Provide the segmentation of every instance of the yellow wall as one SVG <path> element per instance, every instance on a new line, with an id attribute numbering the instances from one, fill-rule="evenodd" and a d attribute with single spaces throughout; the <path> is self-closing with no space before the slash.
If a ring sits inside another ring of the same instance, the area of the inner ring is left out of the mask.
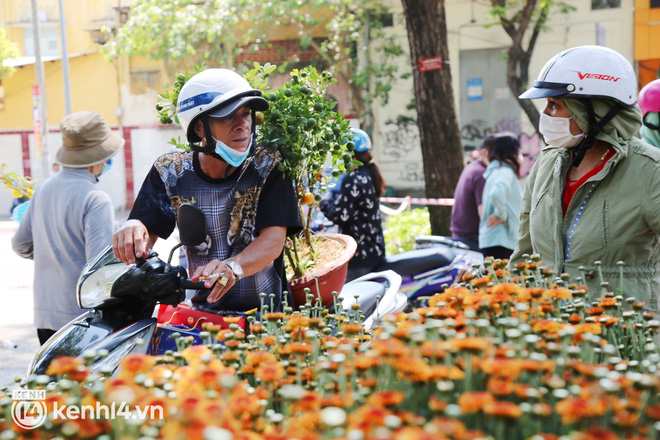
<path id="1" fill-rule="evenodd" d="M 69 59 L 69 63 L 72 111 L 88 110 L 100 113 L 109 124 L 116 125 L 115 109 L 119 103 L 116 71 L 112 64 L 106 63 L 98 53 Z M 33 64 L 18 69 L 10 78 L 3 79 L 2 83 L 5 91 L 5 104 L 4 109 L 0 111 L 0 129 L 31 129 L 33 124 L 32 115 L 32 86 L 36 84 Z M 60 61 L 45 62 L 46 88 L 46 96 L 48 112 L 48 124 L 51 128 L 58 125 L 65 115 L 65 105 L 63 75 Z"/>
<path id="2" fill-rule="evenodd" d="M 635 60 L 645 60 L 660 59 L 660 22 L 660 8 L 650 8 L 650 0 L 635 0 Z"/>
<path id="3" fill-rule="evenodd" d="M 67 46 L 69 58 L 69 75 L 71 106 L 72 111 L 87 110 L 99 112 L 103 115 L 107 122 L 113 125 L 119 123 L 114 111 L 119 104 L 119 90 L 116 64 L 107 63 L 98 53 L 100 45 L 93 40 L 92 35 L 87 29 L 96 28 L 114 23 L 117 0 L 65 0 L 63 3 L 67 34 Z M 32 125 L 32 86 L 37 83 L 33 63 L 18 68 L 13 76 L 1 80 L 5 95 L 4 100 L 4 109 L 0 110 L 0 129 L 30 129 Z M 32 22 L 31 1 L 1 1 L 0 6 L 0 25 L 7 29 L 9 39 L 18 44 L 21 55 L 25 57 L 24 32 L 32 32 Z M 61 61 L 45 61 L 46 93 L 49 127 L 56 127 L 65 115 L 64 80 Z M 43 26 L 55 26 L 60 46 L 59 7 L 58 0 L 39 0 L 38 5 L 39 11 L 47 17 Z M 123 0 L 122 3 L 125 7 L 129 2 Z"/>

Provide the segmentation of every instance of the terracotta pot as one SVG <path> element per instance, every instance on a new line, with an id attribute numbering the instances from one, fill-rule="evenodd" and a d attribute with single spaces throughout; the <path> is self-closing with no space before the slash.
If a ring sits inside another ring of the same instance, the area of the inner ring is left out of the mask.
<path id="1" fill-rule="evenodd" d="M 309 288 L 316 299 L 319 297 L 319 290 L 323 305 L 328 307 L 333 305 L 333 291 L 339 292 L 345 283 L 349 261 L 355 253 L 357 248 L 357 244 L 354 238 L 348 235 L 342 234 L 323 234 L 316 236 L 328 239 L 341 241 L 344 245 L 344 250 L 334 263 L 320 270 L 312 272 L 300 278 L 289 281 L 295 309 L 306 303 L 306 296 L 304 289 Z M 317 276 L 318 278 L 318 290 L 317 287 Z"/>

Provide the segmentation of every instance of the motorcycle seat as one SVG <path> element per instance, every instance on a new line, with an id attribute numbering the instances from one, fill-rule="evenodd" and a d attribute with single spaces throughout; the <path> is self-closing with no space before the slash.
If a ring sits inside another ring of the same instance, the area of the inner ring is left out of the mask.
<path id="1" fill-rule="evenodd" d="M 360 308 L 364 316 L 370 316 L 376 308 L 377 304 L 377 296 L 383 297 L 385 290 L 384 286 L 380 283 L 373 281 L 354 281 L 345 284 L 337 298 L 342 300 L 341 305 L 344 310 L 350 310 L 351 306 L 356 303 L 360 304 Z"/>
<path id="2" fill-rule="evenodd" d="M 446 266 L 450 264 L 456 256 L 456 251 L 448 247 L 440 246 L 410 251 L 388 257 L 373 270 L 375 271 L 392 270 L 401 275 L 411 275 Z"/>

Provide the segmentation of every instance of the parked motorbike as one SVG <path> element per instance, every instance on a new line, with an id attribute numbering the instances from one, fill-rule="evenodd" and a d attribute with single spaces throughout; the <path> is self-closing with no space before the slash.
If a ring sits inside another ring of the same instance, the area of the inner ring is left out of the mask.
<path id="1" fill-rule="evenodd" d="M 442 236 L 425 235 L 416 237 L 415 242 L 416 249 L 388 257 L 374 269 L 374 272 L 391 270 L 402 276 L 400 291 L 408 297 L 407 312 L 426 305 L 429 297 L 444 290 L 444 285 L 448 286 L 461 281 L 467 273 L 476 273 L 483 264 L 484 259 L 481 253 L 470 250 L 468 246 L 461 242 Z M 325 217 L 319 209 L 314 218 L 313 229 L 318 232 L 325 231 L 338 232 L 337 225 Z"/>
<path id="2" fill-rule="evenodd" d="M 365 330 L 369 331 L 384 315 L 404 311 L 408 304 L 408 297 L 400 291 L 402 282 L 402 276 L 391 270 L 383 270 L 385 271 L 373 272 L 365 275 L 345 284 L 338 296 L 343 309 L 347 311 L 351 310 L 353 305 L 359 304 L 360 313 L 365 317 L 363 324 Z"/>
<path id="3" fill-rule="evenodd" d="M 402 276 L 402 283 L 400 291 L 406 295 L 408 299 L 407 311 L 426 306 L 428 299 L 433 295 L 443 291 L 445 287 L 461 281 L 466 274 L 477 272 L 483 263 L 483 254 L 470 250 L 465 244 L 442 236 L 420 236 L 415 238 L 416 244 L 416 249 L 388 257 L 376 267 L 375 271 L 392 270 Z"/>
<path id="4" fill-rule="evenodd" d="M 86 352 L 107 350 L 107 356 L 98 356 L 93 362 L 91 370 L 97 372 L 106 366 L 115 368 L 124 357 L 131 353 L 153 353 L 152 344 L 139 342 L 157 340 L 182 329 L 168 330 L 165 326 L 159 327 L 153 314 L 156 303 L 176 305 L 185 300 L 185 289 L 204 289 L 204 282 L 191 283 L 184 268 L 170 264 L 174 251 L 181 246 L 197 246 L 206 240 L 206 221 L 203 213 L 195 205 L 181 204 L 178 213 L 178 223 L 181 243 L 173 248 L 166 263 L 158 257 L 156 252 L 150 251 L 147 257 L 137 259 L 135 264 L 127 265 L 116 260 L 112 248 L 109 246 L 84 267 L 77 285 L 78 305 L 84 309 L 90 309 L 73 320 L 53 335 L 39 350 L 29 365 L 28 374 L 44 374 L 52 360 L 59 356 L 80 356 Z"/>
<path id="5" fill-rule="evenodd" d="M 160 259 L 157 253 L 151 251 L 147 257 L 138 259 L 135 264 L 127 265 L 116 260 L 110 246 L 84 267 L 77 286 L 78 302 L 81 308 L 90 309 L 63 327 L 41 347 L 29 365 L 28 374 L 45 374 L 51 361 L 59 356 L 80 356 L 91 353 L 104 353 L 95 356 L 90 367 L 93 372 L 109 369 L 113 372 L 124 357 L 132 353 L 160 355 L 176 347 L 175 334 L 194 337 L 196 343 L 202 343 L 199 333 L 200 322 L 213 322 L 225 328 L 229 327 L 219 315 L 182 306 L 186 289 L 205 289 L 203 282 L 191 282 L 184 267 L 170 265 L 174 252 L 181 246 L 195 246 L 203 243 L 207 235 L 206 220 L 202 211 L 192 204 L 181 204 L 177 217 L 181 243 L 172 248 L 167 263 Z M 401 277 L 391 270 L 367 275 L 346 285 L 340 294 L 343 309 L 349 311 L 357 296 L 366 329 L 370 329 L 378 319 L 388 313 L 402 311 L 407 303 L 407 297 L 400 293 Z M 161 313 L 165 307 L 171 312 L 167 321 L 153 316 L 158 303 Z M 183 319 L 173 319 L 184 315 Z"/>

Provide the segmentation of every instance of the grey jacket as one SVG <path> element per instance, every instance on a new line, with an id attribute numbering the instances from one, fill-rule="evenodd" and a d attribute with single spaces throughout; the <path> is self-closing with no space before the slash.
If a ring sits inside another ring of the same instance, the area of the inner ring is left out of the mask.
<path id="1" fill-rule="evenodd" d="M 34 323 L 36 327 L 56 330 L 83 312 L 77 304 L 76 284 L 84 265 L 112 242 L 112 235 L 115 229 L 114 210 L 110 197 L 95 186 L 96 177 L 85 169 L 64 168 L 59 173 L 42 183 L 37 189 L 16 233 L 12 239 L 12 245 L 15 252 L 25 258 L 34 259 Z"/>
<path id="2" fill-rule="evenodd" d="M 568 150 L 551 148 L 543 150 L 527 179 L 522 205 L 518 244 L 511 258 L 511 263 L 521 262 L 523 254 L 539 253 L 544 267 L 552 269 L 557 273 L 569 272 L 573 280 L 581 274 L 579 267 L 585 266 L 587 273 L 586 283 L 592 299 L 601 296 L 601 288 L 595 261 L 602 261 L 601 269 L 611 292 L 621 287 L 625 297 L 633 296 L 639 301 L 645 301 L 647 310 L 657 313 L 660 309 L 660 164 L 660 151 L 633 137 L 630 141 L 612 142 L 617 154 L 605 164 L 605 168 L 579 188 L 568 207 L 566 215 L 562 217 L 562 198 L 567 170 L 572 162 Z M 620 286 L 618 261 L 624 261 L 624 285 Z"/>

